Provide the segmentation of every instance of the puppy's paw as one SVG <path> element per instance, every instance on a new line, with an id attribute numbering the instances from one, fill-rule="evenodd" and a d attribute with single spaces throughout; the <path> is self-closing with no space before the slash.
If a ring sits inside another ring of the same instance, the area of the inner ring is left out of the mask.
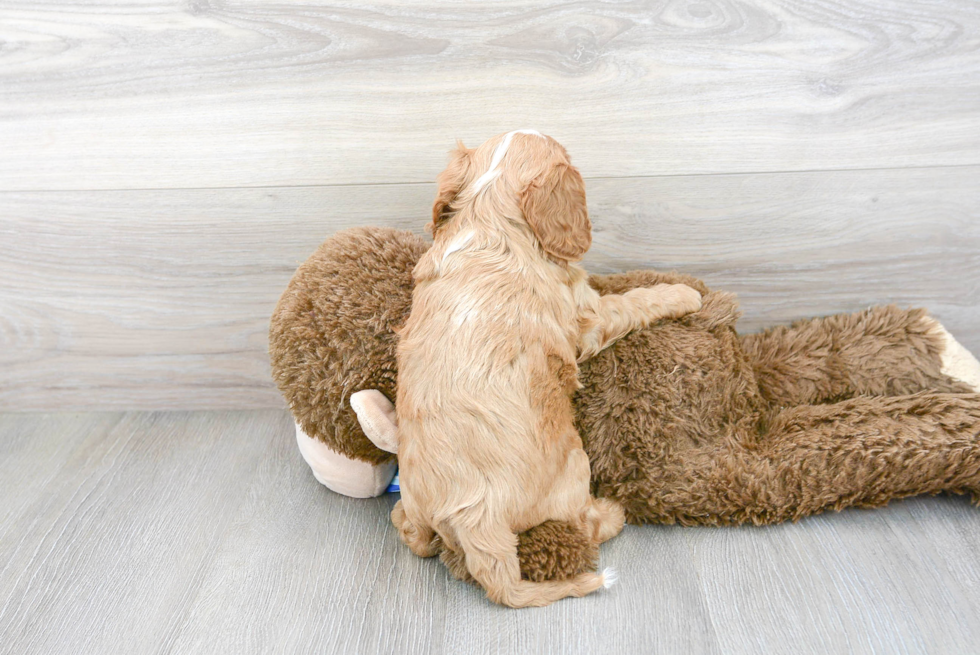
<path id="1" fill-rule="evenodd" d="M 403 543 L 418 556 L 424 558 L 433 557 L 439 553 L 442 545 L 441 538 L 432 530 L 425 526 L 417 526 L 408 519 L 401 500 L 398 500 L 393 508 L 390 515 L 392 522 L 396 528 Z"/>
<path id="2" fill-rule="evenodd" d="M 683 284 L 667 284 L 654 286 L 650 291 L 657 292 L 657 300 L 659 301 L 660 317 L 677 318 L 700 310 L 702 303 L 701 294 L 693 288 Z"/>

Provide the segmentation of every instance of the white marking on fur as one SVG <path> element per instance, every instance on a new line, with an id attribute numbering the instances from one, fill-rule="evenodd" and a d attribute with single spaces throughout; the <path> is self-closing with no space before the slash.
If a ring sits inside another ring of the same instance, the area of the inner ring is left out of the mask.
<path id="1" fill-rule="evenodd" d="M 971 386 L 976 392 L 980 393 L 980 364 L 974 355 L 958 342 L 938 321 L 930 317 L 928 319 L 932 324 L 932 329 L 942 336 L 944 343 L 943 351 L 940 356 L 942 365 L 941 372 L 948 376 Z"/>
<path id="2" fill-rule="evenodd" d="M 617 570 L 611 567 L 607 567 L 602 571 L 603 583 L 603 588 L 608 589 L 618 582 L 619 578 Z"/>
<path id="3" fill-rule="evenodd" d="M 460 250 L 466 246 L 474 236 L 474 232 L 470 230 L 456 236 L 456 237 L 449 245 L 444 252 L 442 259 L 442 263 L 452 254 Z"/>
<path id="4" fill-rule="evenodd" d="M 478 300 L 466 294 L 459 302 L 454 313 L 454 321 L 457 326 L 461 326 L 465 322 L 476 318 L 479 314 L 477 307 Z"/>
<path id="5" fill-rule="evenodd" d="M 481 190 L 499 175 L 499 171 L 496 170 L 509 148 L 511 142 L 514 135 L 519 133 L 539 136 L 543 137 L 540 133 L 534 130 L 524 129 L 526 130 L 517 130 L 507 133 L 502 141 L 498 146 L 493 155 L 489 169 L 479 178 L 475 182 L 473 186 L 473 192 L 476 193 Z"/>
<path id="6" fill-rule="evenodd" d="M 479 314 L 475 309 L 469 309 L 465 311 L 458 313 L 455 318 L 455 322 L 457 326 L 462 326 L 463 323 L 469 320 L 473 320 L 477 318 Z"/>

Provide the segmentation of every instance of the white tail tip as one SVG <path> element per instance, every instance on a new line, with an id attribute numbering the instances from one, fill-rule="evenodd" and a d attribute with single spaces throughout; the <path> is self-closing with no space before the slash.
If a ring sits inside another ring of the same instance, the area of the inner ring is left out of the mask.
<path id="1" fill-rule="evenodd" d="M 603 583 L 603 587 L 608 589 L 617 583 L 619 579 L 618 572 L 613 567 L 607 567 L 602 571 Z"/>

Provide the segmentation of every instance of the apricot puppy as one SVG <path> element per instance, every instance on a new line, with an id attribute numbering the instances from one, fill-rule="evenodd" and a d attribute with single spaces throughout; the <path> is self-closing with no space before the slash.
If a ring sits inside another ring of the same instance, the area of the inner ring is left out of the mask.
<path id="1" fill-rule="evenodd" d="M 591 244 L 591 226 L 587 212 L 583 180 L 560 143 L 532 131 L 517 131 L 493 138 L 473 151 L 459 144 L 447 169 L 440 176 L 431 226 L 435 244 L 417 263 L 411 315 L 400 333 L 396 403 L 401 496 L 391 515 L 403 541 L 420 557 L 437 555 L 441 541 L 464 553 L 467 568 L 493 601 L 513 607 L 542 606 L 567 596 L 582 596 L 612 582 L 611 573 L 587 573 L 566 581 L 532 582 L 521 579 L 517 554 L 517 534 L 549 519 L 587 525 L 599 543 L 620 533 L 625 518 L 621 507 L 612 501 L 590 497 L 590 464 L 573 422 L 571 395 L 578 386 L 578 362 L 594 355 L 630 331 L 667 317 L 677 317 L 700 309 L 700 294 L 686 285 L 660 285 L 602 297 L 588 285 L 586 272 L 577 264 Z"/>

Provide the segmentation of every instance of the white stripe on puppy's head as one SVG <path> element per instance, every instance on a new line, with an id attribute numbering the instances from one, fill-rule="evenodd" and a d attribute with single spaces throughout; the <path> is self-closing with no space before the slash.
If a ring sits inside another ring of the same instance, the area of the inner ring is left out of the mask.
<path id="1" fill-rule="evenodd" d="M 472 189 L 474 194 L 479 192 L 497 177 L 501 173 L 497 168 L 505 155 L 515 134 L 526 134 L 538 136 L 544 138 L 540 133 L 534 130 L 526 129 L 522 130 L 515 130 L 507 133 L 495 151 L 488 170 L 479 178 L 474 183 Z"/>

